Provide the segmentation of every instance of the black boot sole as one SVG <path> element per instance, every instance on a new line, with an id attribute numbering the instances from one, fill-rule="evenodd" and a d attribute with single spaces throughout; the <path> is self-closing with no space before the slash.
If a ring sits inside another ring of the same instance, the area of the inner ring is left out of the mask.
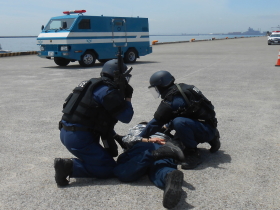
<path id="1" fill-rule="evenodd" d="M 167 178 L 165 185 L 166 184 L 163 196 L 163 205 L 164 207 L 169 209 L 173 208 L 179 203 L 182 193 L 182 187 L 184 175 L 183 172 L 179 171 L 180 170 L 176 170 L 167 175 L 169 176 Z"/>

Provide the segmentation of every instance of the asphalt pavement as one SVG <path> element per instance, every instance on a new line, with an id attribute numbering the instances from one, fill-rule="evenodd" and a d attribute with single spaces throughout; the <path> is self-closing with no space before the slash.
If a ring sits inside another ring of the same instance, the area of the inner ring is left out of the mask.
<path id="1" fill-rule="evenodd" d="M 274 210 L 280 210 L 280 170 L 279 165 L 280 155 L 280 90 L 280 67 L 275 66 L 278 57 L 279 45 L 267 45 L 267 37 L 254 37 L 233 39 L 154 45 L 152 54 L 140 58 L 133 66 L 131 84 L 134 89 L 132 101 L 135 113 L 132 121 L 128 124 L 118 123 L 115 129 L 119 134 L 126 134 L 129 128 L 144 120 L 151 120 L 160 100 L 155 100 L 148 90 L 150 75 L 159 70 L 169 70 L 175 77 L 177 82 L 183 82 L 197 86 L 214 105 L 216 110 L 222 146 L 217 153 L 210 154 L 208 144 L 199 144 L 202 155 L 203 163 L 194 170 L 182 170 L 184 174 L 183 195 L 176 209 L 191 209 Z M 36 55 L 0 57 L 0 86 L 1 90 L 0 111 L 0 210 L 44 210 L 131 209 L 138 210 L 163 209 L 162 202 L 163 191 L 154 186 L 146 176 L 134 183 L 122 183 L 115 178 L 106 180 L 92 179 L 71 179 L 69 187 L 58 188 L 54 179 L 53 161 L 55 157 L 73 157 L 60 142 L 58 124 L 62 114 L 62 104 L 74 87 L 84 80 L 99 76 L 102 66 L 98 61 L 94 67 L 86 68 L 79 66 L 78 61 L 66 67 L 58 67 L 53 61 L 40 58 Z"/>

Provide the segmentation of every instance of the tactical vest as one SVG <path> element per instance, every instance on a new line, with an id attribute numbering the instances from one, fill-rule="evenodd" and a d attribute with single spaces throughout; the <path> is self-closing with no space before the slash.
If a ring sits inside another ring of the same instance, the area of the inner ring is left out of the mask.
<path id="1" fill-rule="evenodd" d="M 163 95 L 163 99 L 157 110 L 154 115 L 155 119 L 164 123 L 167 123 L 173 119 L 177 117 L 185 117 L 197 120 L 208 123 L 217 128 L 217 118 L 216 120 L 215 115 L 214 107 L 211 102 L 204 96 L 200 90 L 193 85 L 189 85 L 181 83 L 179 84 L 188 101 L 185 100 L 186 105 L 185 107 L 181 107 L 177 110 L 172 110 L 170 103 L 173 99 L 174 96 L 181 96 L 184 98 L 176 86 L 176 85 L 171 86 Z"/>
<path id="2" fill-rule="evenodd" d="M 109 130 L 113 129 L 117 121 L 115 117 L 125 106 L 125 102 L 117 89 L 116 85 L 112 81 L 104 77 L 99 78 L 93 78 L 87 81 L 84 81 L 80 83 L 66 99 L 63 108 L 62 112 L 63 112 L 62 120 L 75 124 L 80 124 L 92 128 L 94 132 L 104 135 L 108 134 Z M 106 95 L 103 99 L 104 104 L 106 104 L 106 109 L 101 105 L 96 102 L 93 98 L 93 92 L 96 87 L 103 84 L 103 85 L 109 86 L 109 90 L 113 91 Z"/>

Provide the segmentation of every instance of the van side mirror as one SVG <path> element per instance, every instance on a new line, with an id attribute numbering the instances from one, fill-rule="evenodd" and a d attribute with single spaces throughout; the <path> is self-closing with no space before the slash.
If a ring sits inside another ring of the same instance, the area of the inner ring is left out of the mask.
<path id="1" fill-rule="evenodd" d="M 44 29 L 44 25 L 42 25 L 41 28 L 42 31 Z"/>
<path id="2" fill-rule="evenodd" d="M 64 21 L 63 24 L 63 29 L 66 29 L 67 27 L 67 22 Z"/>

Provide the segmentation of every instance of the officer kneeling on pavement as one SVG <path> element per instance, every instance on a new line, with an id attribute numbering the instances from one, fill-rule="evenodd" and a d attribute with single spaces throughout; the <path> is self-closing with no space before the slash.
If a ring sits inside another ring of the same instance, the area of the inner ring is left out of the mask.
<path id="1" fill-rule="evenodd" d="M 166 127 L 170 130 L 175 130 L 174 139 L 180 140 L 185 147 L 184 150 L 185 160 L 182 164 L 182 169 L 192 169 L 202 162 L 200 156 L 197 146 L 198 144 L 207 142 L 211 145 L 210 152 L 214 153 L 219 150 L 220 146 L 219 133 L 217 129 L 217 123 L 216 114 L 214 110 L 214 107 L 210 101 L 204 96 L 200 90 L 193 85 L 190 85 L 182 83 L 178 84 L 174 83 L 175 79 L 168 71 L 162 71 L 155 72 L 150 78 L 150 86 L 149 88 L 156 98 L 161 96 L 162 100 L 154 115 L 154 119 L 151 120 L 139 136 L 143 137 L 147 137 L 159 131 L 164 127 Z"/>
<path id="2" fill-rule="evenodd" d="M 117 146 L 114 140 L 114 127 L 117 122 L 130 123 L 134 113 L 131 101 L 133 89 L 125 79 L 124 97 L 119 91 L 120 87 L 114 80 L 117 72 L 121 68 L 118 65 L 118 60 L 114 59 L 105 63 L 100 74 L 101 78 L 93 78 L 87 81 L 81 82 L 66 99 L 63 108 L 63 114 L 62 119 L 59 124 L 60 130 L 60 138 L 62 143 L 76 158 L 69 159 L 65 158 L 55 158 L 54 162 L 55 174 L 55 180 L 58 186 L 66 186 L 69 182 L 67 177 L 84 178 L 107 178 L 114 177 L 113 169 L 117 165 L 114 159 L 118 154 Z M 104 147 L 99 144 L 101 136 Z M 122 70 L 124 71 L 128 68 L 123 64 Z"/>
<path id="3" fill-rule="evenodd" d="M 184 155 L 181 149 L 180 143 L 174 141 L 168 136 L 161 133 L 157 133 L 147 138 L 140 137 L 139 135 L 145 128 L 147 123 L 139 123 L 139 124 L 130 129 L 128 134 L 125 136 L 118 136 L 114 137 L 122 141 L 121 145 L 126 151 L 117 158 L 117 165 L 114 170 L 116 177 L 123 182 L 132 182 L 138 180 L 145 175 L 148 175 L 149 179 L 158 187 L 164 190 L 162 203 L 165 208 L 174 208 L 179 202 L 181 197 L 184 174 L 179 170 L 177 170 L 177 161 L 184 161 Z"/>

